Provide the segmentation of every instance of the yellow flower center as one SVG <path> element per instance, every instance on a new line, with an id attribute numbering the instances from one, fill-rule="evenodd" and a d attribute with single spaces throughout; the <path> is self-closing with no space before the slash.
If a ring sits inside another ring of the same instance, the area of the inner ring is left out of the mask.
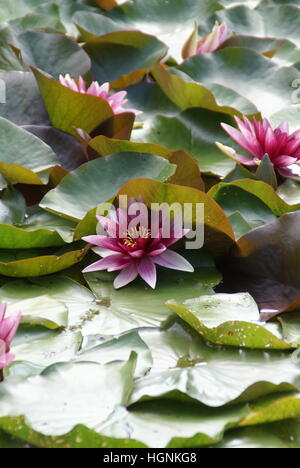
<path id="1" fill-rule="evenodd" d="M 135 247 L 137 244 L 136 239 L 140 238 L 144 238 L 145 239 L 149 238 L 151 234 L 150 230 L 144 227 L 144 226 L 139 227 L 139 228 L 135 227 L 125 231 L 124 235 L 127 237 L 123 239 L 123 241 L 124 245 L 128 247 Z"/>

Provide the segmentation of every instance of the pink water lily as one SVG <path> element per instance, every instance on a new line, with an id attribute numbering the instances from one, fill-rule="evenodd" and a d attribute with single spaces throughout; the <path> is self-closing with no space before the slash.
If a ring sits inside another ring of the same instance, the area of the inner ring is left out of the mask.
<path id="1" fill-rule="evenodd" d="M 5 318 L 7 307 L 7 303 L 2 303 L 0 306 L 0 371 L 7 366 L 11 364 L 15 356 L 10 352 L 10 346 L 19 326 L 21 314 L 17 314 L 12 317 Z"/>
<path id="2" fill-rule="evenodd" d="M 171 221 L 171 227 L 167 237 L 164 233 L 163 224 L 162 220 L 164 216 L 160 216 L 160 220 L 155 234 L 148 229 L 148 226 L 139 224 L 134 228 L 129 229 L 122 233 L 122 226 L 125 222 L 128 227 L 133 219 L 124 209 L 119 209 L 115 212 L 111 212 L 111 217 L 96 216 L 98 220 L 108 235 L 93 235 L 82 238 L 87 242 L 102 248 L 101 254 L 104 258 L 87 267 L 83 272 L 92 272 L 102 270 L 106 270 L 110 272 L 122 270 L 115 279 L 114 286 L 117 289 L 123 287 L 136 279 L 138 275 L 152 288 L 155 288 L 157 279 L 156 270 L 156 264 L 167 268 L 189 272 L 195 271 L 190 263 L 175 251 L 167 249 L 172 245 L 187 234 L 188 230 L 183 228 L 175 232 L 174 225 Z M 151 210 L 148 210 L 149 216 L 151 218 Z M 131 200 L 131 204 L 135 202 Z"/>
<path id="3" fill-rule="evenodd" d="M 103 99 L 108 102 L 113 111 L 115 115 L 126 112 L 131 112 L 137 115 L 141 114 L 143 112 L 133 109 L 128 109 L 124 108 L 128 101 L 126 98 L 128 92 L 124 91 L 121 91 L 110 95 L 110 87 L 109 83 L 105 83 L 100 86 L 97 81 L 92 82 L 88 88 L 85 81 L 80 75 L 79 80 L 72 79 L 69 74 L 64 76 L 60 75 L 59 80 L 61 84 L 79 93 L 92 95 Z"/>
<path id="4" fill-rule="evenodd" d="M 279 127 L 273 130 L 269 121 L 265 119 L 261 122 L 254 118 L 252 124 L 245 115 L 242 120 L 235 117 L 239 130 L 225 123 L 221 124 L 225 131 L 242 147 L 255 157 L 251 158 L 235 153 L 233 157 L 235 160 L 247 166 L 258 166 L 266 153 L 279 173 L 284 177 L 300 179 L 300 168 L 299 164 L 300 158 L 300 130 L 290 134 L 289 131 L 289 126 L 287 122 L 282 122 Z"/>
<path id="5" fill-rule="evenodd" d="M 222 23 L 223 24 L 216 24 L 213 28 L 210 34 L 209 34 L 197 44 L 196 54 L 211 53 L 215 52 L 231 35 L 226 24 Z"/>

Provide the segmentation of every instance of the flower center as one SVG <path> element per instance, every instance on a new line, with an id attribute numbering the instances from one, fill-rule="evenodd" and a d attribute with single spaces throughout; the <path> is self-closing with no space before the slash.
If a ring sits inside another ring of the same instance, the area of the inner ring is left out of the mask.
<path id="1" fill-rule="evenodd" d="M 123 241 L 124 245 L 128 247 L 135 247 L 137 244 L 136 239 L 140 238 L 144 238 L 145 239 L 149 238 L 151 234 L 150 230 L 143 226 L 139 227 L 139 228 L 135 227 L 125 231 L 124 235 L 127 237 L 123 239 Z"/>

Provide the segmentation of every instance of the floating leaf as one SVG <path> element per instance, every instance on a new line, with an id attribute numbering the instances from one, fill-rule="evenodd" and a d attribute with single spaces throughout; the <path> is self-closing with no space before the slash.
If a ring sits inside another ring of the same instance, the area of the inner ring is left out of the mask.
<path id="1" fill-rule="evenodd" d="M 100 427 L 116 408 L 119 405 L 126 404 L 132 388 L 132 375 L 134 368 L 134 358 L 126 362 L 117 362 L 104 365 L 93 363 L 85 363 L 63 364 L 51 367 L 45 370 L 41 376 L 33 376 L 27 379 L 19 379 L 18 383 L 8 380 L 0 388 L 3 406 L 0 412 L 1 417 L 5 416 L 26 415 L 26 420 L 33 429 L 46 435 L 60 435 L 73 429 L 76 424 L 84 424 L 91 428 Z M 56 416 L 64 414 L 63 418 Z M 94 390 L 98 388 L 98 393 Z M 75 386 L 74 381 L 78 382 Z"/>
<path id="2" fill-rule="evenodd" d="M 26 31 L 18 36 L 14 44 L 20 50 L 23 61 L 28 65 L 34 66 L 58 79 L 60 74 L 69 74 L 76 77 L 83 75 L 88 72 L 91 67 L 91 63 L 89 57 L 85 52 L 76 42 L 61 34 L 50 33 L 34 31 Z"/>
<path id="3" fill-rule="evenodd" d="M 264 182 L 246 179 L 239 180 L 228 183 L 221 183 L 216 185 L 209 191 L 209 195 L 211 196 L 222 205 L 222 201 L 227 195 L 230 203 L 237 208 L 238 204 L 237 196 L 243 196 L 241 190 L 247 192 L 261 200 L 276 216 L 280 216 L 289 212 L 298 211 L 300 207 L 300 203 L 288 203 L 278 196 L 272 187 Z M 237 191 L 235 188 L 242 189 Z M 237 199 L 233 202 L 234 197 Z M 252 200 L 250 196 L 248 200 Z"/>
<path id="4" fill-rule="evenodd" d="M 189 299 L 180 304 L 173 301 L 168 301 L 166 305 L 180 317 L 187 322 L 206 339 L 216 344 L 222 345 L 237 346 L 241 348 L 272 349 L 289 349 L 291 346 L 278 337 L 271 333 L 263 324 L 259 324 L 259 311 L 255 302 L 248 293 L 241 293 L 239 294 L 219 294 L 211 296 L 204 296 L 194 299 Z"/>
<path id="5" fill-rule="evenodd" d="M 92 149 L 103 156 L 120 152 L 132 152 L 153 154 L 168 159 L 170 163 L 177 165 L 176 173 L 167 180 L 171 183 L 193 187 L 202 190 L 204 189 L 204 184 L 201 177 L 198 166 L 192 157 L 187 153 L 183 151 L 175 151 L 173 152 L 168 149 L 157 144 L 132 142 L 107 138 L 104 136 L 99 136 L 92 139 L 88 144 Z"/>
<path id="6" fill-rule="evenodd" d="M 245 97 L 249 100 L 267 117 L 287 106 L 291 103 L 291 83 L 300 76 L 295 68 L 281 68 L 269 59 L 264 57 L 252 50 L 243 48 L 232 48 L 224 49 L 215 53 L 198 55 L 187 60 L 179 68 L 179 70 L 195 81 L 207 87 L 214 93 L 218 102 L 222 102 L 227 91 L 233 89 L 241 96 Z M 220 69 L 223 73 L 218 73 Z"/>
<path id="7" fill-rule="evenodd" d="M 161 326 L 170 319 L 172 315 L 164 303 L 172 298 L 180 302 L 190 297 L 194 297 L 203 294 L 213 294 L 212 288 L 221 281 L 220 274 L 216 269 L 211 256 L 202 251 L 198 251 L 196 255 L 185 255 L 195 268 L 195 273 L 186 273 L 161 269 L 159 273 L 159 281 L 157 289 L 153 290 L 147 286 L 142 285 L 142 281 L 138 280 L 121 290 L 115 290 L 112 283 L 113 275 L 102 272 L 84 274 L 86 279 L 97 299 L 100 314 L 96 315 L 90 323 L 83 324 L 83 331 L 84 335 L 95 333 L 109 335 L 120 333 L 140 327 L 156 327 Z"/>
<path id="8" fill-rule="evenodd" d="M 180 76 L 168 72 L 163 65 L 157 65 L 153 71 L 154 76 L 156 80 L 169 99 L 173 101 L 177 106 L 183 110 L 193 107 L 198 107 L 234 116 L 235 115 L 241 116 L 241 112 L 247 114 L 253 114 L 257 113 L 257 109 L 240 97 L 242 96 L 234 96 L 241 105 L 239 111 L 233 106 L 233 96 L 234 92 L 228 90 L 229 97 L 226 100 L 226 93 L 222 90 L 216 100 L 215 93 L 215 89 L 210 90 L 205 84 L 206 84 L 204 80 L 199 80 L 201 84 L 194 82 L 186 81 Z M 196 56 L 195 59 L 199 57 L 200 56 Z"/>
<path id="9" fill-rule="evenodd" d="M 40 205 L 43 208 L 55 213 L 61 214 L 66 217 L 77 221 L 83 218 L 87 212 L 113 197 L 119 189 L 126 181 L 139 177 L 152 177 L 160 180 L 164 180 L 171 176 L 175 170 L 174 166 L 169 164 L 167 160 L 152 155 L 132 153 L 117 153 L 113 155 L 91 161 L 83 165 L 78 169 L 67 175 L 57 187 L 46 194 Z"/>
<path id="10" fill-rule="evenodd" d="M 92 71 L 96 78 L 100 82 L 112 82 L 112 87 L 117 88 L 123 88 L 141 81 L 144 75 L 160 60 L 166 55 L 167 49 L 165 45 L 154 36 L 147 35 L 139 31 L 122 31 L 118 32 L 113 32 L 95 38 L 86 43 L 84 49 L 92 59 Z"/>
<path id="11" fill-rule="evenodd" d="M 9 181 L 34 184 L 43 184 L 39 174 L 48 170 L 59 162 L 50 147 L 28 132 L 12 123 L 4 118 L 0 118 L 0 135 L 1 154 L 0 171 Z"/>
<path id="12" fill-rule="evenodd" d="M 8 72 L 0 72 L 0 78 L 5 83 L 6 99 L 6 105 L 0 105 L 0 115 L 18 125 L 49 125 L 49 119 L 37 85 L 33 75 L 30 72 L 14 71 Z"/>
<path id="13" fill-rule="evenodd" d="M 42 96 L 52 124 L 56 128 L 63 131 L 76 135 L 74 128 L 80 128 L 89 133 L 97 127 L 101 123 L 113 115 L 112 109 L 107 102 L 100 98 L 92 95 L 82 94 L 64 86 L 47 75 L 36 69 L 33 69 Z"/>
<path id="14" fill-rule="evenodd" d="M 142 376 L 151 368 L 152 362 L 152 357 L 150 351 L 143 341 L 136 330 L 113 339 L 100 344 L 88 347 L 78 354 L 77 359 L 79 361 L 89 361 L 96 362 L 100 364 L 105 364 L 113 361 L 130 359 L 129 358 L 132 351 L 136 352 L 137 356 L 137 365 L 135 373 L 136 376 Z"/>
<path id="15" fill-rule="evenodd" d="M 77 250 L 55 252 L 53 253 L 40 252 L 37 250 L 16 250 L 12 251 L 6 250 L 1 250 L 0 255 L 0 274 L 5 276 L 14 277 L 34 277 L 52 274 L 65 269 L 80 262 L 84 257 L 86 253 L 86 249 L 77 249 Z"/>
<path id="16" fill-rule="evenodd" d="M 215 144 L 216 140 L 220 139 L 230 142 L 221 127 L 221 122 L 232 122 L 231 118 L 223 114 L 198 108 L 193 108 L 185 111 L 174 117 L 168 117 L 163 115 L 159 115 L 147 122 L 143 129 L 133 132 L 133 139 L 140 143 L 145 141 L 164 146 L 175 151 L 182 149 L 193 156 L 199 165 L 201 172 L 216 175 L 223 177 L 228 175 L 235 167 L 235 163 L 219 151 Z"/>
<path id="17" fill-rule="evenodd" d="M 277 393 L 296 390 L 299 382 L 298 366 L 291 359 L 289 354 L 280 351 L 250 350 L 245 351 L 218 347 L 207 346 L 201 338 L 195 340 L 195 335 L 176 324 L 166 330 L 147 330 L 139 332 L 142 338 L 150 349 L 154 362 L 151 372 L 137 380 L 131 399 L 132 403 L 143 399 L 164 398 L 168 397 L 179 400 L 184 398 L 183 394 L 212 407 L 218 407 L 233 401 L 249 401 L 270 393 Z"/>
<path id="18" fill-rule="evenodd" d="M 111 19 L 120 31 L 126 29 L 138 30 L 148 34 L 155 34 L 156 37 L 167 45 L 170 51 L 170 55 L 177 60 L 181 60 L 181 50 L 185 42 L 193 29 L 195 20 L 199 23 L 205 22 L 210 15 L 220 8 L 220 4 L 214 1 L 208 0 L 203 0 L 200 2 L 197 0 L 173 0 L 161 2 L 160 0 L 152 0 L 151 4 L 146 0 L 135 0 L 134 2 L 128 1 L 121 6 L 110 11 L 105 17 Z M 92 31 L 97 34 L 103 34 L 101 27 L 102 23 L 99 19 L 99 27 L 94 21 Z M 85 23 L 90 31 L 89 25 L 93 22 L 85 19 Z M 78 23 L 78 16 L 75 21 Z M 106 2 L 111 0 L 103 0 Z"/>
<path id="19" fill-rule="evenodd" d="M 64 362 L 73 360 L 82 342 L 82 338 L 80 333 L 72 333 L 66 332 L 35 329 L 26 327 L 23 327 L 14 341 L 12 350 L 16 357 L 13 365 L 9 370 L 9 375 L 16 375 L 24 361 L 28 363 L 34 363 L 34 365 L 40 367 L 40 372 L 47 367 L 58 362 Z"/>
<path id="20" fill-rule="evenodd" d="M 35 301 L 35 313 L 40 315 L 43 311 L 43 297 L 50 297 L 52 301 L 63 305 L 68 311 L 68 327 L 75 329 L 80 328 L 79 325 L 86 320 L 92 310 L 97 308 L 95 301 L 95 297 L 90 290 L 79 284 L 65 277 L 52 275 L 51 277 L 39 278 L 31 278 L 27 280 L 19 280 L 11 281 L 0 288 L 0 294 L 10 303 L 19 303 L 25 301 Z"/>

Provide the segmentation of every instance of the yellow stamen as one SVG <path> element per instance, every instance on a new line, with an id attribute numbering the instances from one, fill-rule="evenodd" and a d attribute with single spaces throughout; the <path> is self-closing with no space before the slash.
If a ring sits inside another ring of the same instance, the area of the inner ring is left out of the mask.
<path id="1" fill-rule="evenodd" d="M 123 241 L 124 245 L 128 247 L 135 247 L 137 244 L 136 239 L 140 238 L 144 238 L 145 239 L 149 238 L 151 234 L 150 230 L 143 226 L 142 226 L 138 228 L 137 227 L 129 228 L 131 229 L 125 231 L 124 234 L 126 237 Z"/>

